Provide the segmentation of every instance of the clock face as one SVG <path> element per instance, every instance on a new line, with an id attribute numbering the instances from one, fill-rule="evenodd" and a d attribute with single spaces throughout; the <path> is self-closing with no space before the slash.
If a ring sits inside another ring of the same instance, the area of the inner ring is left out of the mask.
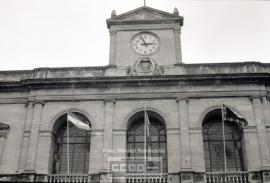
<path id="1" fill-rule="evenodd" d="M 132 47 L 132 48 L 137 54 L 144 55 L 149 55 L 153 54 L 158 50 L 160 46 L 160 42 L 158 37 L 155 35 L 151 33 L 147 32 L 143 32 L 134 36 L 131 41 Z"/>

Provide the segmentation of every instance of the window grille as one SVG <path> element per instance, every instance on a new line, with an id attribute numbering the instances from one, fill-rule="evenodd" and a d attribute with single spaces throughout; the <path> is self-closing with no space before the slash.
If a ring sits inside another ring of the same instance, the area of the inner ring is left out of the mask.
<path id="1" fill-rule="evenodd" d="M 222 119 L 220 110 L 214 114 L 206 119 L 203 124 L 203 139 L 204 149 L 205 161 L 206 171 L 211 172 L 225 171 L 224 168 L 224 140 L 225 142 L 226 167 L 227 171 L 243 171 L 242 143 L 242 136 L 243 132 L 242 128 L 238 125 L 232 122 L 226 121 L 224 123 L 224 133 L 225 141 L 223 138 L 223 134 Z"/>
<path id="2" fill-rule="evenodd" d="M 151 157 L 154 158 L 160 158 L 161 160 L 161 167 L 162 167 L 158 172 L 157 169 L 148 169 L 147 173 L 160 173 L 161 170 L 164 173 L 168 172 L 167 171 L 167 150 L 166 131 L 165 126 L 158 120 L 149 116 L 150 126 L 150 141 L 149 143 L 151 151 Z M 127 135 L 127 157 L 136 157 L 143 158 L 144 156 L 144 151 L 143 153 L 144 147 L 144 117 L 140 117 L 132 123 L 132 124 L 128 130 Z M 155 162 L 148 159 L 147 163 L 151 168 L 151 166 L 155 167 L 155 163 L 159 162 Z M 135 172 L 130 172 L 130 171 L 127 173 L 137 173 Z"/>
<path id="3" fill-rule="evenodd" d="M 74 126 L 73 124 L 69 123 L 69 165 L 70 173 L 88 173 L 89 165 L 90 142 L 90 132 L 85 130 L 80 129 Z M 53 133 L 54 149 L 53 174 L 63 174 L 67 173 L 68 169 L 67 166 L 67 129 L 66 116 L 65 114 L 63 118 L 62 116 L 62 125 Z"/>

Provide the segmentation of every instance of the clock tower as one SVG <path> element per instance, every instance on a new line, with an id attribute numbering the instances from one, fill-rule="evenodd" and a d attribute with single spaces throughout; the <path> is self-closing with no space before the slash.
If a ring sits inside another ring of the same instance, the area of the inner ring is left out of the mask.
<path id="1" fill-rule="evenodd" d="M 136 9 L 119 15 L 113 10 L 110 19 L 107 19 L 107 24 L 110 34 L 110 49 L 109 66 L 116 67 L 130 67 L 130 75 L 151 75 L 162 74 L 164 71 L 163 67 L 176 65 L 182 63 L 181 42 L 180 38 L 181 28 L 183 25 L 183 17 L 179 16 L 178 10 L 175 8 L 172 14 L 145 6 Z"/>

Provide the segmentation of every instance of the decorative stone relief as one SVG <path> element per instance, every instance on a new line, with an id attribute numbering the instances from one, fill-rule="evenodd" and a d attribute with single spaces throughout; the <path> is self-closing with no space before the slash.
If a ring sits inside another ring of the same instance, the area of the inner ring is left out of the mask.
<path id="1" fill-rule="evenodd" d="M 127 70 L 129 76 L 139 76 L 156 75 L 162 75 L 164 72 L 164 67 L 160 66 L 152 59 L 148 57 L 143 57 L 139 59 L 138 59 L 133 66 L 128 68 L 128 72 Z"/>

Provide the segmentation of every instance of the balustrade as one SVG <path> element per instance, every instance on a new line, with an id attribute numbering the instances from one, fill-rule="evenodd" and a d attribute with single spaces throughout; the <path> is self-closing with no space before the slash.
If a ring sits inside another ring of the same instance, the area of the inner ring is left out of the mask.
<path id="1" fill-rule="evenodd" d="M 209 183 L 248 183 L 248 172 L 207 172 L 206 175 L 206 182 Z"/>

